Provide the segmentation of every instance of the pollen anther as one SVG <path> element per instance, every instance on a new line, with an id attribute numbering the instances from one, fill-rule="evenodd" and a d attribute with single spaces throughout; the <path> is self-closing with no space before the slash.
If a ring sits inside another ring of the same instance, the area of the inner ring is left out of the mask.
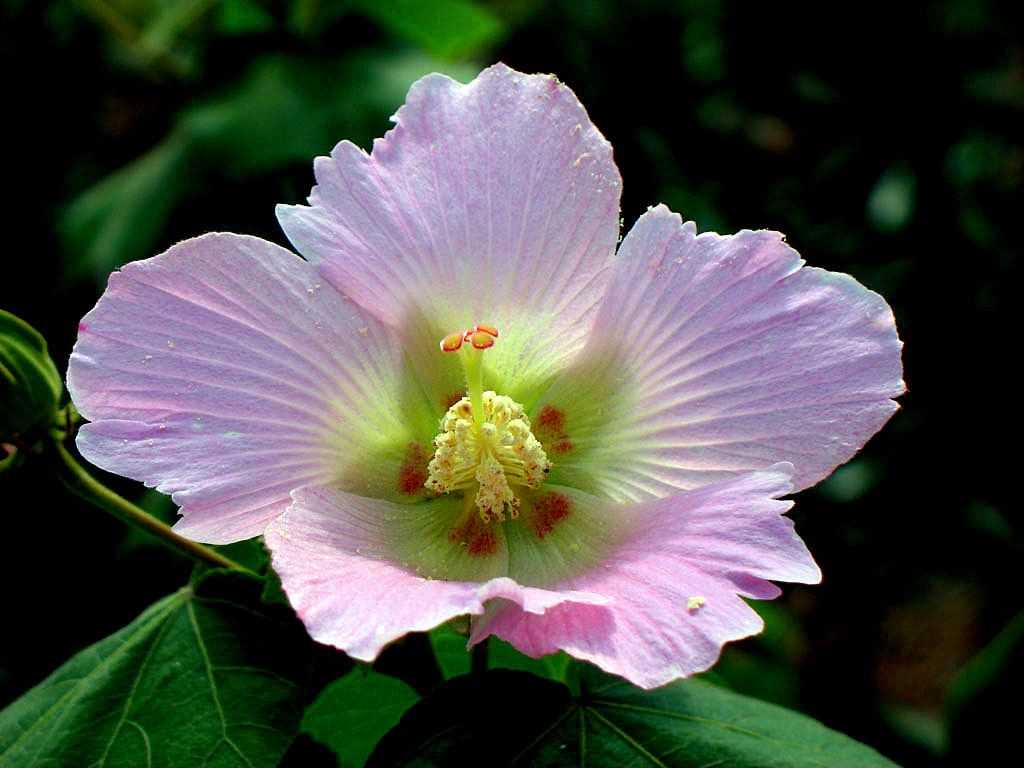
<path id="1" fill-rule="evenodd" d="M 468 339 L 475 349 L 486 349 L 492 347 L 495 342 L 493 336 L 484 331 L 475 330 Z"/>
<path id="2" fill-rule="evenodd" d="M 452 352 L 457 351 L 461 348 L 463 341 L 463 334 L 460 332 L 455 332 L 447 335 L 441 340 L 440 345 L 441 350 L 445 352 Z"/>

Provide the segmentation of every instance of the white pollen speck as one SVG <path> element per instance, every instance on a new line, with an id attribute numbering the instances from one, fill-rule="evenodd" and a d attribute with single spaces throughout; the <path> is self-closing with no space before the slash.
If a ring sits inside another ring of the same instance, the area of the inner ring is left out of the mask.
<path id="1" fill-rule="evenodd" d="M 148 440 L 147 443 L 148 446 L 151 447 L 154 445 L 154 441 L 152 440 Z"/>
<path id="2" fill-rule="evenodd" d="M 167 425 L 165 424 L 160 424 L 158 428 L 161 430 L 163 430 L 167 429 Z"/>
<path id="3" fill-rule="evenodd" d="M 358 329 L 358 333 L 363 336 L 367 336 L 368 331 L 368 327 L 363 326 Z"/>
<path id="4" fill-rule="evenodd" d="M 152 358 L 152 355 L 146 355 L 143 360 L 143 362 L 144 364 L 149 362 Z"/>
<path id="5" fill-rule="evenodd" d="M 705 597 L 701 596 L 694 596 L 689 598 L 687 605 L 687 611 L 692 614 L 697 611 L 706 604 L 707 601 Z"/>
<path id="6" fill-rule="evenodd" d="M 167 343 L 168 348 L 170 349 L 174 349 L 175 346 L 172 340 L 168 340 Z"/>
<path id="7" fill-rule="evenodd" d="M 589 157 L 591 153 L 587 152 L 583 152 L 573 163 L 573 167 L 577 167 L 583 159 Z"/>

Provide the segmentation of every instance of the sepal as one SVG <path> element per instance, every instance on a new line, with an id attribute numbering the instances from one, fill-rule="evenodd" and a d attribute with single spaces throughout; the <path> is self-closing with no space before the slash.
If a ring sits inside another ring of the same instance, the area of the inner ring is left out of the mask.
<path id="1" fill-rule="evenodd" d="M 12 442 L 25 441 L 25 436 L 40 428 L 44 429 L 53 425 L 57 417 L 57 406 L 63 390 L 62 381 L 48 352 L 46 341 L 33 327 L 13 314 L 0 309 L 0 442 Z"/>

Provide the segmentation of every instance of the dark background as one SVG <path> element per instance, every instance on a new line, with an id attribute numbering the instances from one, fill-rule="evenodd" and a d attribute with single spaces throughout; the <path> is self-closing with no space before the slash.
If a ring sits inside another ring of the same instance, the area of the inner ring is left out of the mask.
<path id="1" fill-rule="evenodd" d="M 1024 3 L 990 1 L 813 3 L 497 0 L 493 2 L 329 0 L 0 0 L 4 224 L 0 304 L 41 330 L 63 375 L 79 319 L 95 302 L 111 269 L 212 229 L 250 233 L 287 245 L 274 217 L 273 204 L 302 202 L 313 183 L 311 160 L 346 137 L 369 149 L 417 76 L 439 70 L 465 81 L 497 59 L 526 72 L 553 72 L 575 91 L 612 145 L 625 183 L 621 210 L 627 228 L 651 204 L 664 202 L 705 229 L 776 228 L 815 266 L 851 273 L 891 302 L 906 346 L 903 408 L 861 454 L 824 483 L 799 495 L 792 516 L 826 575 L 821 586 L 789 588 L 779 602 L 757 605 L 769 623 L 766 634 L 731 647 L 716 670 L 737 689 L 797 708 L 911 766 L 977 765 L 1013 743 L 1020 657 L 1022 528 L 1014 483 L 1019 474 L 1019 380 L 1010 370 L 1019 353 L 1019 224 L 1024 208 Z M 0 639 L 0 706 L 35 684 L 74 652 L 116 629 L 186 580 L 191 564 L 65 492 L 41 461 L 0 476 L 5 617 Z M 106 475 L 103 481 L 170 521 L 175 514 L 166 498 Z"/>

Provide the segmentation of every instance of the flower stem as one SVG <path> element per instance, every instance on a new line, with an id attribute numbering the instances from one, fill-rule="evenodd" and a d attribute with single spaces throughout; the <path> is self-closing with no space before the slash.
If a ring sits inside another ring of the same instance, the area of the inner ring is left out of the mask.
<path id="1" fill-rule="evenodd" d="M 479 673 L 486 672 L 488 668 L 488 660 L 489 640 L 489 636 L 472 647 L 471 654 L 471 673 Z"/>
<path id="2" fill-rule="evenodd" d="M 70 472 L 71 478 L 64 478 L 75 493 L 127 523 L 143 530 L 156 537 L 169 546 L 179 550 L 195 560 L 216 567 L 232 568 L 245 571 L 249 569 L 205 546 L 174 533 L 169 526 L 107 488 L 90 475 L 75 459 L 60 440 L 54 440 L 53 444 L 63 466 Z"/>

